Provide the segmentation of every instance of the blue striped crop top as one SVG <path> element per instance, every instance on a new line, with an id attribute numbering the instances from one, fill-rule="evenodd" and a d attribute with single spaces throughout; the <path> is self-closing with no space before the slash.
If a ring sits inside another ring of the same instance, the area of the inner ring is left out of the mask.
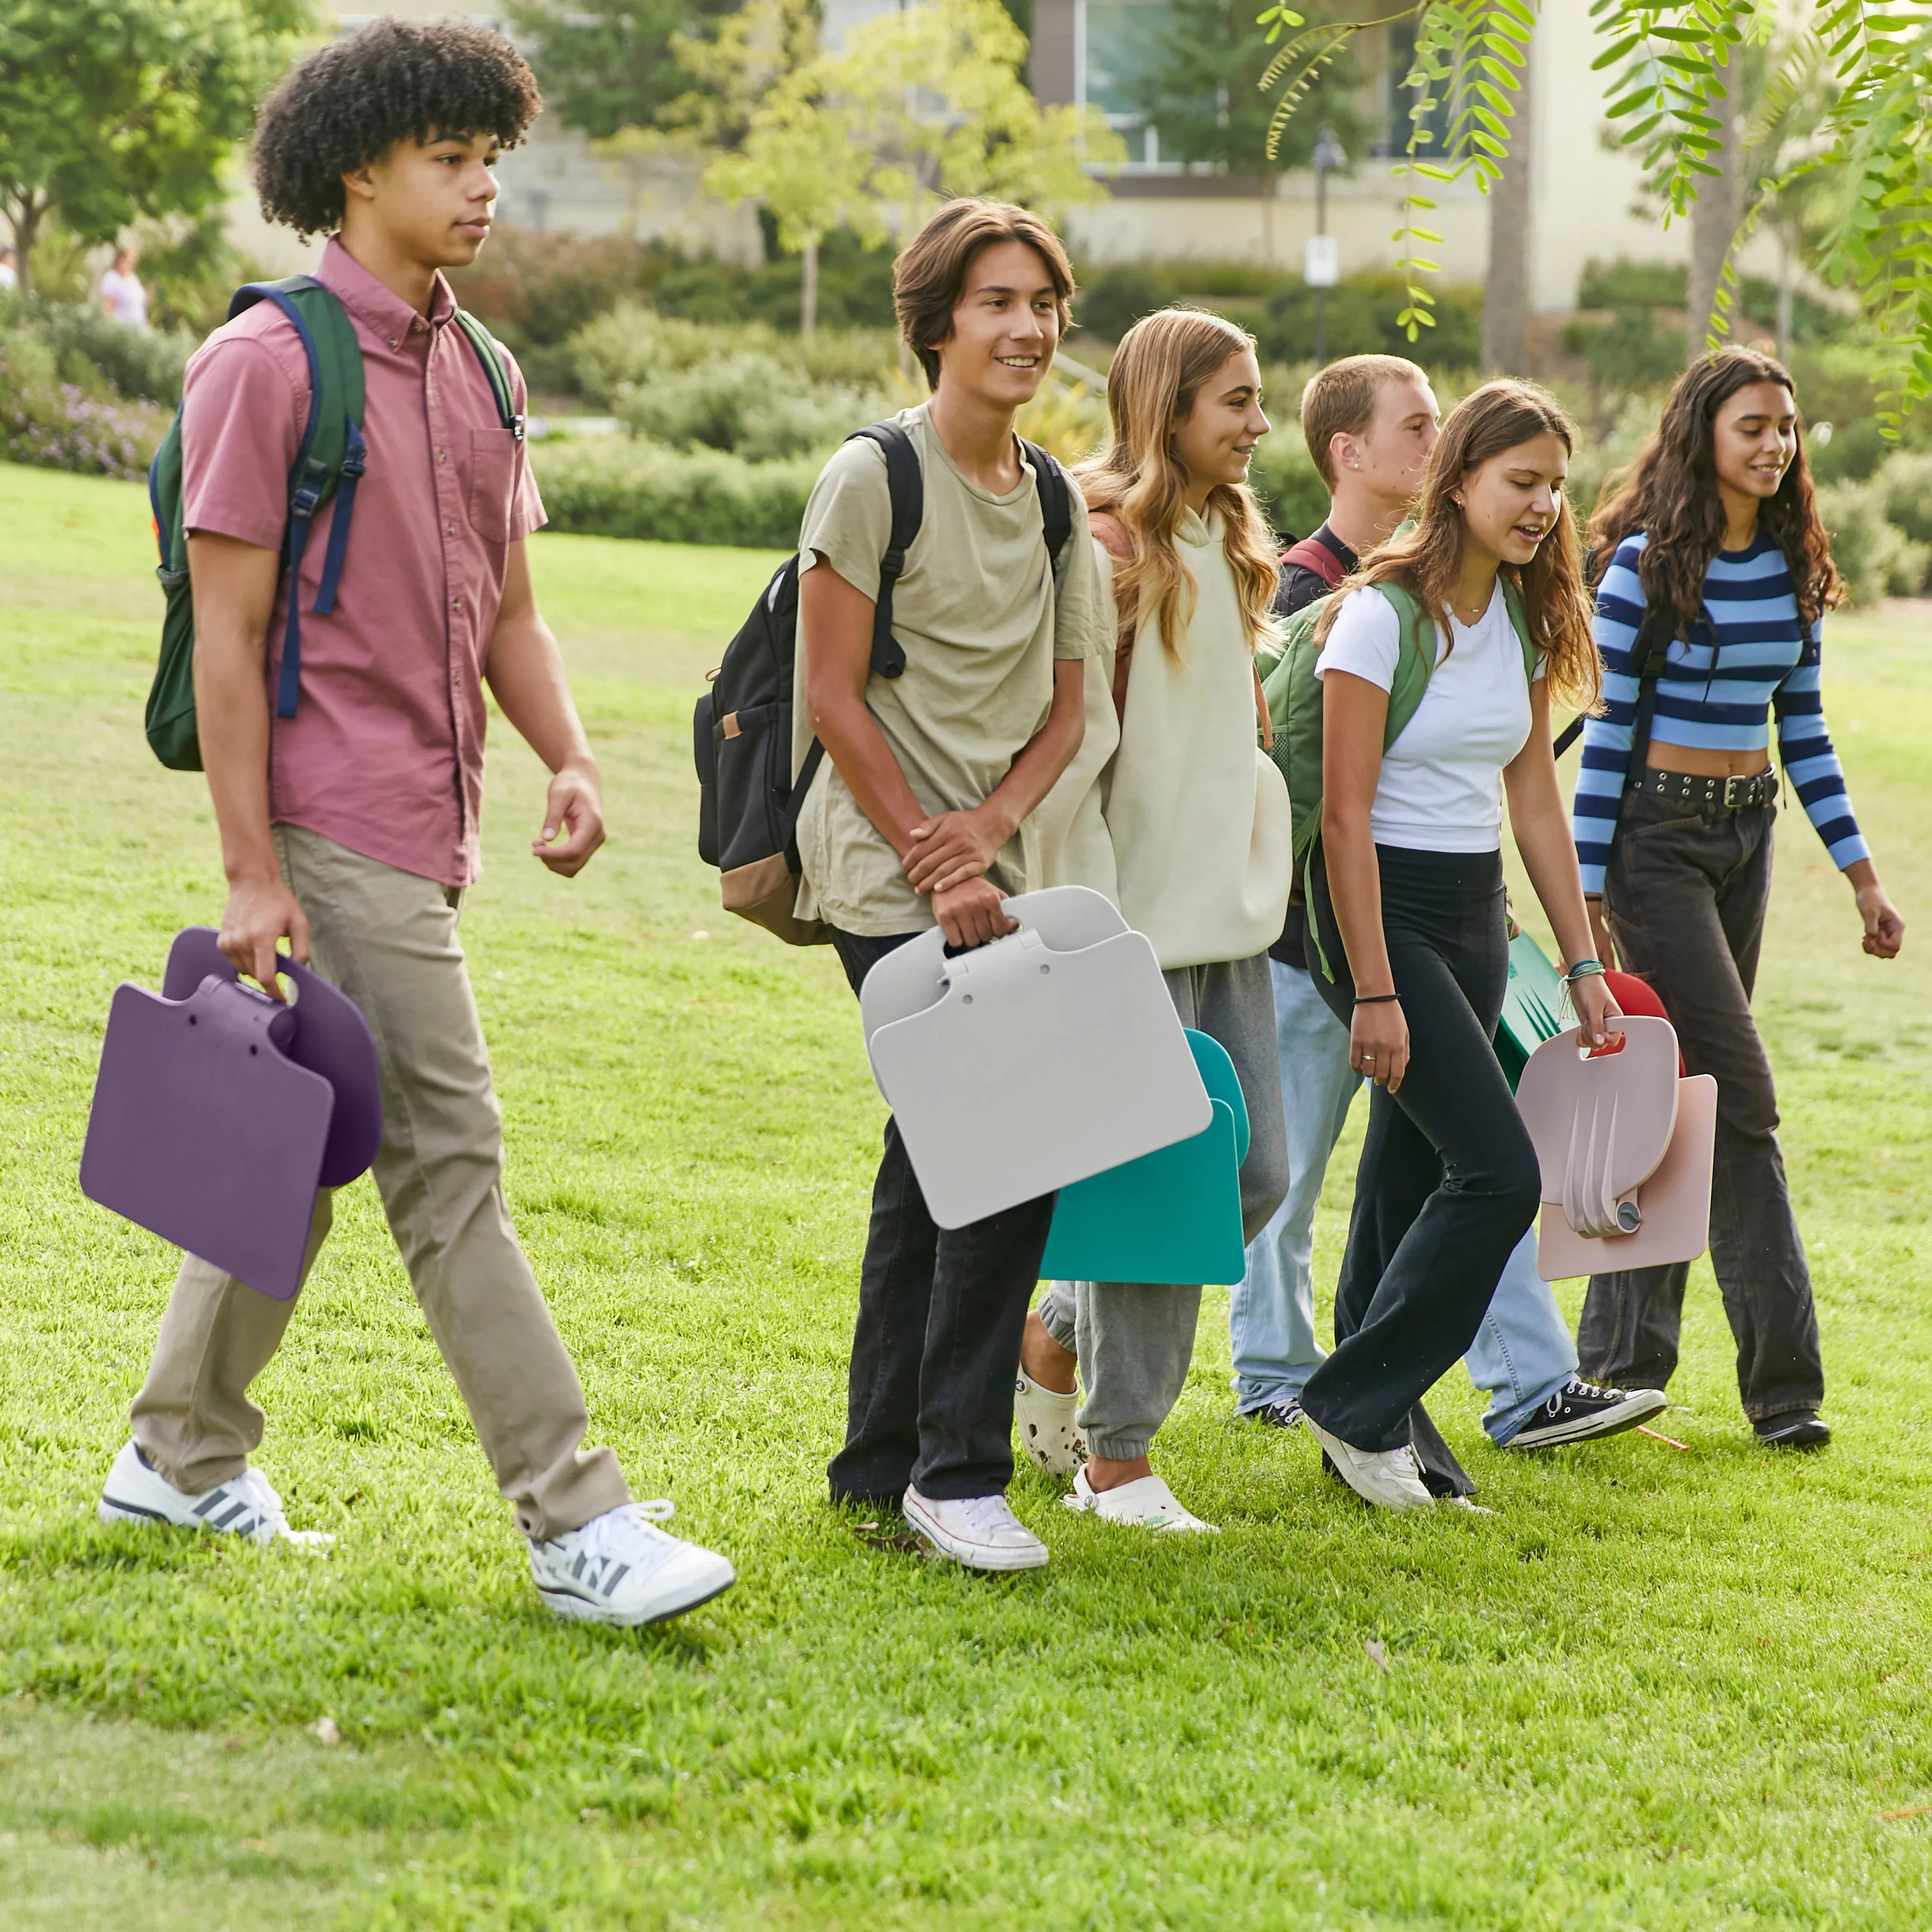
<path id="1" fill-rule="evenodd" d="M 1820 675 L 1821 624 L 1802 627 L 1784 558 L 1775 542 L 1761 530 L 1744 551 L 1718 553 L 1707 569 L 1704 612 L 1688 639 L 1672 641 L 1657 685 L 1652 719 L 1654 740 L 1733 752 L 1768 746 L 1767 712 L 1775 714 L 1783 772 L 1840 870 L 1870 855 L 1857 825 L 1822 712 Z M 1586 721 L 1571 824 L 1586 895 L 1600 895 L 1628 769 L 1639 686 L 1630 657 L 1646 602 L 1636 566 L 1647 538 L 1640 532 L 1620 544 L 1598 592 L 1593 631 L 1604 662 L 1606 715 Z"/>

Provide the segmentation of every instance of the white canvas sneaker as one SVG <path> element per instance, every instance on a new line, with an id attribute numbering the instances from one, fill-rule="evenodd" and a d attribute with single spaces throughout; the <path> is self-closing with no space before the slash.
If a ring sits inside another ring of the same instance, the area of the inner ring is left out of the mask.
<path id="1" fill-rule="evenodd" d="M 1015 1516 L 1003 1494 L 962 1499 L 932 1499 L 909 1486 L 902 1500 L 906 1524 L 941 1555 L 972 1569 L 992 1572 L 1017 1571 L 1044 1567 L 1050 1558 L 1048 1547 Z"/>
<path id="2" fill-rule="evenodd" d="M 724 1556 L 671 1535 L 656 1526 L 675 1513 L 673 1503 L 660 1500 L 627 1504 L 595 1516 L 580 1527 L 548 1540 L 530 1539 L 530 1562 L 533 1579 L 544 1602 L 560 1616 L 621 1627 L 648 1624 L 680 1616 L 718 1596 L 736 1581 L 734 1567 Z"/>
<path id="3" fill-rule="evenodd" d="M 1065 1508 L 1094 1514 L 1104 1521 L 1166 1533 L 1219 1534 L 1218 1527 L 1198 1519 L 1181 1505 L 1163 1479 L 1152 1474 L 1105 1491 L 1094 1491 L 1083 1468 L 1076 1478 L 1073 1493 L 1063 1499 Z"/>
<path id="4" fill-rule="evenodd" d="M 1072 1476 L 1085 1458 L 1085 1446 L 1074 1421 L 1079 1401 L 1078 1390 L 1063 1393 L 1044 1388 L 1021 1370 L 1016 1373 L 1014 1412 L 1019 1441 L 1025 1454 L 1046 1474 L 1059 1478 Z"/>
<path id="5" fill-rule="evenodd" d="M 1305 1423 L 1328 1454 L 1342 1480 L 1363 1499 L 1378 1507 L 1400 1510 L 1432 1508 L 1436 1499 L 1422 1480 L 1413 1448 L 1407 1444 L 1388 1452 L 1370 1452 L 1342 1442 L 1303 1412 Z"/>
<path id="6" fill-rule="evenodd" d="M 169 1484 L 130 1439 L 116 1457 L 98 1505 L 97 1515 L 103 1523 L 155 1522 L 190 1528 L 240 1535 L 261 1545 L 280 1540 L 309 1550 L 327 1549 L 335 1539 L 328 1533 L 291 1529 L 278 1492 L 259 1470 L 252 1468 L 204 1492 L 189 1495 Z"/>

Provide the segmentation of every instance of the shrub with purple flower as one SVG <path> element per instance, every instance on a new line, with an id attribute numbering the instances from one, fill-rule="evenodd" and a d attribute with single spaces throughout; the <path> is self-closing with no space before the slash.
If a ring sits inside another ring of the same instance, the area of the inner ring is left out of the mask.
<path id="1" fill-rule="evenodd" d="M 75 383 L 62 380 L 53 356 L 44 344 L 23 332 L 0 338 L 0 456 L 18 463 L 124 478 L 144 476 L 167 423 L 170 412 L 152 403 L 96 395 Z"/>

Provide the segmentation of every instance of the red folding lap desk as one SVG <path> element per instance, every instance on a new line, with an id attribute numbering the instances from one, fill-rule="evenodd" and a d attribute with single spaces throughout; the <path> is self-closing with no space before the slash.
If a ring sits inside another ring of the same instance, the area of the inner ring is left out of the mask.
<path id="1" fill-rule="evenodd" d="M 293 1002 L 284 1006 L 241 982 L 209 928 L 188 928 L 176 939 L 160 995 L 126 982 L 114 994 L 80 1173 L 88 1197 L 279 1300 L 296 1295 L 318 1188 L 346 1185 L 373 1162 L 382 1133 L 380 1072 L 373 1037 L 356 1004 L 318 974 L 283 956 L 278 962 Z"/>

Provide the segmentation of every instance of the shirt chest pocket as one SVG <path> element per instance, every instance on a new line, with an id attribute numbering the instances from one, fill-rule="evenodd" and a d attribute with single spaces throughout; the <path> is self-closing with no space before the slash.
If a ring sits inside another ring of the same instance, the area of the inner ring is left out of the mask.
<path id="1" fill-rule="evenodd" d="M 471 431 L 468 514 L 473 530 L 488 542 L 503 545 L 509 542 L 518 445 L 514 432 L 500 427 Z"/>

